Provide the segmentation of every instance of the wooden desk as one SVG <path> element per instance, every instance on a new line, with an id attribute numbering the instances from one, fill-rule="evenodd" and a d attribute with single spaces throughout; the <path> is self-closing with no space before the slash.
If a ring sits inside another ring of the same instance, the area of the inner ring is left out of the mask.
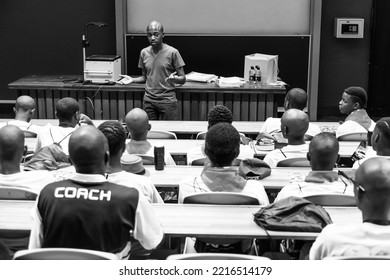
<path id="1" fill-rule="evenodd" d="M 31 75 L 10 83 L 7 87 L 17 90 L 18 95 L 29 95 L 37 100 L 36 118 L 54 118 L 54 106 L 59 99 L 69 96 L 79 101 L 82 111 L 94 119 L 122 119 L 131 108 L 141 107 L 144 93 L 144 84 L 138 84 L 121 85 L 117 84 L 111 85 L 83 84 L 79 75 L 45 76 Z M 227 106 L 232 112 L 235 120 L 250 121 L 262 121 L 267 117 L 276 115 L 277 107 L 274 95 L 284 95 L 286 91 L 284 87 L 269 86 L 265 85 L 255 89 L 246 85 L 241 88 L 221 88 L 213 83 L 202 83 L 188 82 L 182 86 L 176 89 L 177 98 L 179 102 L 178 111 L 178 120 L 207 120 L 208 111 L 215 105 L 220 104 Z"/>
<path id="2" fill-rule="evenodd" d="M 254 223 L 252 214 L 258 210 L 261 206 L 230 206 L 175 204 L 166 204 L 162 205 L 154 204 L 153 208 L 163 227 L 165 234 L 171 237 L 184 237 L 188 236 L 201 237 L 226 238 L 267 238 L 266 232 Z M 32 223 L 31 210 L 35 202 L 25 201 L 0 201 L 0 231 L 30 231 Z M 361 213 L 356 207 L 344 208 L 325 207 L 335 224 L 352 224 L 361 222 Z M 314 240 L 319 233 L 301 232 L 283 232 L 269 231 L 268 233 L 275 239 L 289 239 Z"/>

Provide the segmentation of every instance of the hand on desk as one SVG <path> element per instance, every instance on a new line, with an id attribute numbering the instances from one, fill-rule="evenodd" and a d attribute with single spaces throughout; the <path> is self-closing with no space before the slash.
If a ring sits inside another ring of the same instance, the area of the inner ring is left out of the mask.
<path id="1" fill-rule="evenodd" d="M 115 83 L 122 84 L 129 84 L 133 82 L 133 78 L 127 75 L 118 75 L 123 78 L 119 80 Z"/>

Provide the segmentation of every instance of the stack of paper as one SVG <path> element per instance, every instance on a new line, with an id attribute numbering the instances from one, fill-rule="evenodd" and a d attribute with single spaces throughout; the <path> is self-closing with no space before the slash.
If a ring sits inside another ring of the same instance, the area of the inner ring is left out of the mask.
<path id="1" fill-rule="evenodd" d="M 206 83 L 207 82 L 211 82 L 215 81 L 218 77 L 216 75 L 212 74 L 208 74 L 196 72 L 192 72 L 186 75 L 186 80 L 189 81 L 202 82 Z"/>
<path id="2" fill-rule="evenodd" d="M 238 77 L 231 77 L 227 78 L 221 77 L 220 78 L 216 80 L 216 84 L 220 87 L 225 87 L 236 88 L 240 87 L 245 83 L 243 79 Z"/>

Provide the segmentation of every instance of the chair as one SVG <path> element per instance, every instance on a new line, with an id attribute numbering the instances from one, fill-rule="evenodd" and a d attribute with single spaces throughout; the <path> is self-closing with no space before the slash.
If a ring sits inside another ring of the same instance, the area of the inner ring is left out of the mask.
<path id="1" fill-rule="evenodd" d="M 342 135 L 338 137 L 338 140 L 341 141 L 367 141 L 367 134 L 369 133 L 350 133 L 348 134 Z"/>
<path id="2" fill-rule="evenodd" d="M 37 138 L 37 133 L 31 131 L 25 130 L 23 130 L 24 136 L 26 138 Z"/>
<path id="3" fill-rule="evenodd" d="M 167 257 L 167 260 L 270 260 L 269 258 L 250 255 L 241 254 L 219 253 L 192 253 L 190 254 L 174 254 Z"/>
<path id="4" fill-rule="evenodd" d="M 259 201 L 255 198 L 241 193 L 223 192 L 206 192 L 204 193 L 198 193 L 188 196 L 184 198 L 183 203 L 188 204 L 205 204 L 226 205 L 259 205 Z"/>
<path id="5" fill-rule="evenodd" d="M 207 158 L 200 158 L 202 159 L 197 159 L 193 161 L 192 161 L 190 165 L 195 166 L 204 166 L 205 162 L 206 162 Z M 237 158 L 232 162 L 232 166 L 239 166 L 241 162 L 241 159 L 237 159 Z"/>
<path id="6" fill-rule="evenodd" d="M 323 206 L 339 206 L 352 207 L 356 206 L 356 204 L 355 197 L 353 196 L 341 194 L 323 194 L 319 195 L 313 195 L 302 197 L 309 201 L 315 204 Z"/>
<path id="7" fill-rule="evenodd" d="M 147 138 L 148 139 L 170 139 L 177 140 L 177 137 L 175 133 L 166 131 L 150 130 L 152 131 L 148 131 Z"/>
<path id="8" fill-rule="evenodd" d="M 296 158 L 290 158 L 282 160 L 278 162 L 277 167 L 310 167 L 310 163 L 308 159 L 304 157 L 298 157 Z"/>
<path id="9" fill-rule="evenodd" d="M 4 187 L 0 186 L 0 200 L 31 200 L 33 201 L 37 199 L 38 193 L 28 189 L 21 187 Z"/>
<path id="10" fill-rule="evenodd" d="M 13 258 L 15 260 L 118 260 L 118 258 L 115 254 L 111 253 L 103 252 L 99 251 L 82 249 L 68 248 L 39 248 L 41 249 L 23 250 L 16 252 Z"/>

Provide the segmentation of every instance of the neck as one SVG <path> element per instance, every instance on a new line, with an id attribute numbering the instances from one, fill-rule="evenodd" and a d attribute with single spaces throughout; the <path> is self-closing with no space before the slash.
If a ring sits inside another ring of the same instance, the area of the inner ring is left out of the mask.
<path id="1" fill-rule="evenodd" d="M 60 127 L 74 127 L 77 125 L 73 122 L 65 121 L 60 121 L 59 124 Z"/>
<path id="2" fill-rule="evenodd" d="M 6 162 L 0 162 L 0 173 L 6 175 L 8 175 L 18 173 L 20 172 L 20 165 L 18 162 L 17 164 Z"/>
<path id="3" fill-rule="evenodd" d="M 23 115 L 16 115 L 15 118 L 15 120 L 29 122 L 30 120 L 27 116 Z"/>
<path id="4" fill-rule="evenodd" d="M 123 170 L 120 161 L 120 156 L 116 155 L 111 155 L 110 158 L 109 163 L 106 170 L 107 173 L 115 173 L 119 172 Z"/>
<path id="5" fill-rule="evenodd" d="M 379 221 L 377 222 L 384 221 L 382 222 L 389 221 L 390 221 L 390 211 L 378 211 L 378 214 L 377 212 L 369 213 L 363 213 L 363 221 L 366 221 L 376 223 L 373 221 Z M 390 210 L 389 208 L 388 210 Z"/>
<path id="6" fill-rule="evenodd" d="M 158 44 L 160 45 L 152 46 L 152 49 L 155 54 L 156 54 L 162 49 L 163 45 L 164 44 Z"/>
<path id="7" fill-rule="evenodd" d="M 301 145 L 306 143 L 304 139 L 304 138 L 300 139 L 288 139 L 288 145 Z"/>

